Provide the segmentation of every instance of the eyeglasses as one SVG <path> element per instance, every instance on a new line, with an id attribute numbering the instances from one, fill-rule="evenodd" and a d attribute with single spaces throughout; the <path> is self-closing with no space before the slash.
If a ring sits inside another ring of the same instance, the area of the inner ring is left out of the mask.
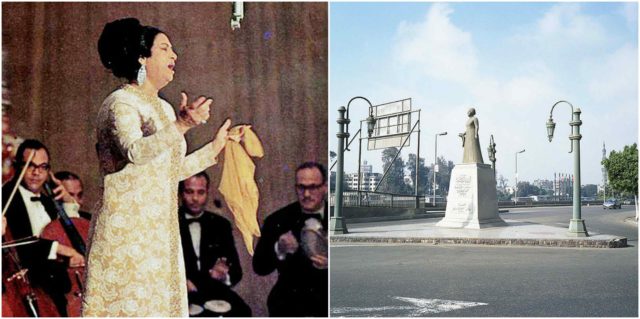
<path id="1" fill-rule="evenodd" d="M 44 163 L 37 165 L 33 163 L 29 163 L 28 170 L 34 171 L 39 169 L 40 170 L 44 171 L 48 171 L 52 168 L 51 167 L 49 163 Z"/>
<path id="2" fill-rule="evenodd" d="M 323 184 L 314 184 L 308 185 L 300 184 L 296 184 L 295 187 L 297 192 L 301 194 L 308 190 L 308 191 L 313 192 L 318 190 L 325 185 Z"/>

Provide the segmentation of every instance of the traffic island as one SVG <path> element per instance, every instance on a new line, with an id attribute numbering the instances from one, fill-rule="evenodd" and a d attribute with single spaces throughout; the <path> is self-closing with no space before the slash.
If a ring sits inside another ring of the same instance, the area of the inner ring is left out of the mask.
<path id="1" fill-rule="evenodd" d="M 353 228 L 348 235 L 331 236 L 331 244 L 358 243 L 400 244 L 459 245 L 515 246 L 555 247 L 578 248 L 620 248 L 627 247 L 627 238 L 619 236 L 595 233 L 591 232 L 589 237 L 571 237 L 567 235 L 567 227 L 557 227 L 513 220 L 505 220 L 507 226 L 478 229 L 458 229 L 435 227 L 436 221 L 423 221 L 415 223 L 400 225 L 393 225 Z"/>

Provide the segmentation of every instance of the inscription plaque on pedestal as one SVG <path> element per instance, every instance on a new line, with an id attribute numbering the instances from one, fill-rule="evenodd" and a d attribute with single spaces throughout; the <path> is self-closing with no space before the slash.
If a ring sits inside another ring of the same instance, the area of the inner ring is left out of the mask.
<path id="1" fill-rule="evenodd" d="M 507 224 L 499 217 L 498 212 L 495 177 L 490 165 L 477 163 L 457 164 L 452 171 L 450 188 L 447 203 L 445 217 L 435 226 L 454 228 L 464 228 L 477 229 L 489 227 L 506 226 Z"/>

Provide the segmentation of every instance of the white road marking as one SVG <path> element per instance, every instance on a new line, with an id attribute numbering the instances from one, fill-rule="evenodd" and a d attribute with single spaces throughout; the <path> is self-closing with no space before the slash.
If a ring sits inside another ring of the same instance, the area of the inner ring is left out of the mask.
<path id="1" fill-rule="evenodd" d="M 357 316 L 377 317 L 384 316 L 384 312 L 388 311 L 399 310 L 408 310 L 410 311 L 415 309 L 415 307 L 409 306 L 389 306 L 385 307 L 367 307 L 363 308 L 357 307 L 331 307 L 331 316 L 342 316 L 353 315 L 356 313 L 361 313 Z"/>
<path id="2" fill-rule="evenodd" d="M 406 317 L 422 317 L 426 315 L 463 309 L 478 306 L 489 305 L 486 303 L 436 299 L 427 299 L 404 297 L 392 297 L 393 299 L 405 302 L 412 305 L 369 307 L 331 307 L 331 316 L 356 316 L 379 317 L 383 316 Z"/>
<path id="3" fill-rule="evenodd" d="M 431 299 L 424 299 L 404 297 L 394 297 L 394 299 L 404 301 L 413 304 L 418 308 L 412 313 L 408 316 L 423 316 L 426 314 L 433 314 L 443 312 L 445 312 L 467 308 L 484 305 L 489 305 L 486 303 L 477 302 L 457 301 L 453 300 Z"/>

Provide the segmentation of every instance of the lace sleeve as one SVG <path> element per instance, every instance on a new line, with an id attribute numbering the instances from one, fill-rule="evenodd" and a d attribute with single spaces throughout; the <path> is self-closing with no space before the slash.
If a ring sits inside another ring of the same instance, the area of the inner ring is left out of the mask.
<path id="1" fill-rule="evenodd" d="M 217 164 L 217 157 L 220 152 L 216 152 L 212 142 L 206 143 L 206 145 L 199 149 L 186 156 L 182 164 L 181 169 L 179 176 L 179 180 L 183 180 L 200 172 L 211 166 Z"/>
<path id="2" fill-rule="evenodd" d="M 120 102 L 115 102 L 110 107 L 110 120 L 112 124 L 112 133 L 116 138 L 118 147 L 124 156 L 130 161 L 135 164 L 145 164 L 162 153 L 171 148 L 171 146 L 179 143 L 183 137 L 174 125 L 170 124 L 148 136 L 143 137 L 141 118 L 136 108 L 131 105 Z"/>

